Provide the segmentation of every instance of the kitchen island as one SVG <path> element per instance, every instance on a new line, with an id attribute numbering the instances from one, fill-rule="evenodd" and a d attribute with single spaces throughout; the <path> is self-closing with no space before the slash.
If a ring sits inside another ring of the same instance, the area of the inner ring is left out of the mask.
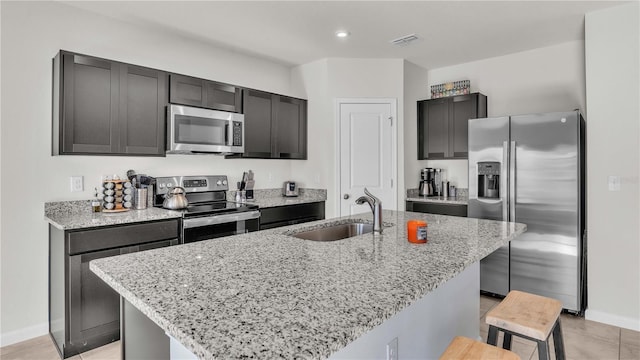
<path id="1" fill-rule="evenodd" d="M 385 357 L 387 344 L 397 337 L 400 357 L 437 357 L 454 334 L 478 337 L 479 279 L 478 261 L 526 230 L 526 225 L 484 220 L 385 210 L 383 214 L 384 230 L 382 235 L 367 234 L 332 242 L 317 242 L 291 237 L 293 233 L 334 224 L 371 220 L 371 213 L 303 224 L 92 261 L 89 268 L 122 295 L 124 307 L 123 349 L 141 342 L 135 333 L 126 327 L 128 314 L 134 318 L 146 318 L 170 343 L 174 357 L 180 352 L 204 359 L 249 357 L 262 358 L 301 358 Z M 406 222 L 409 218 L 428 221 L 428 244 L 413 244 L 406 241 Z M 424 336 L 423 345 L 399 333 L 408 328 L 416 337 Z"/>

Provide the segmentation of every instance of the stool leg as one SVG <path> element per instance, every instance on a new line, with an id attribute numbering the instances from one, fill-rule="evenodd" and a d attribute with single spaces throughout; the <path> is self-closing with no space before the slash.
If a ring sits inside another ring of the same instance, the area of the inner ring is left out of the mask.
<path id="1" fill-rule="evenodd" d="M 558 318 L 554 327 L 553 331 L 553 335 L 555 354 L 557 360 L 564 360 L 565 358 L 565 352 L 562 334 L 561 330 L 560 319 Z"/>
<path id="2" fill-rule="evenodd" d="M 548 342 L 546 341 L 538 341 L 538 350 L 539 360 L 549 360 L 549 351 Z"/>
<path id="3" fill-rule="evenodd" d="M 497 345 L 497 341 L 498 329 L 494 326 L 490 325 L 488 334 L 487 343 L 491 345 Z"/>
<path id="4" fill-rule="evenodd" d="M 506 332 L 504 332 L 503 345 L 503 349 L 510 350 L 511 350 L 512 342 L 512 336 L 510 333 Z"/>

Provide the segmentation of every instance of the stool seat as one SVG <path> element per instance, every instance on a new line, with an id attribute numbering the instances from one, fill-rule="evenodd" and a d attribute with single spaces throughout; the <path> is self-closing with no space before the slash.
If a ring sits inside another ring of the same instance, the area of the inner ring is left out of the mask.
<path id="1" fill-rule="evenodd" d="M 442 360 L 452 360 L 469 359 L 480 360 L 484 359 L 499 360 L 517 360 L 521 359 L 518 355 L 510 351 L 506 350 L 461 336 L 456 336 L 439 359 Z"/>
<path id="2" fill-rule="evenodd" d="M 487 313 L 486 318 L 486 323 L 511 332 L 521 334 L 537 340 L 544 341 L 548 338 L 556 323 L 562 310 L 562 303 L 558 300 L 514 290 L 505 297 L 505 299 Z"/>

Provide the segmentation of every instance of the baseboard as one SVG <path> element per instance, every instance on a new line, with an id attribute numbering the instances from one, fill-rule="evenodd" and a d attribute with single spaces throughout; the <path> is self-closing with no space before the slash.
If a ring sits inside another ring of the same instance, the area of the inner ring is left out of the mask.
<path id="1" fill-rule="evenodd" d="M 585 319 L 589 320 L 603 323 L 636 331 L 640 331 L 640 319 L 636 319 L 608 313 L 600 311 L 588 309 L 585 312 Z"/>
<path id="2" fill-rule="evenodd" d="M 6 346 L 27 340 L 47 334 L 49 330 L 49 322 L 45 322 L 40 324 L 0 334 L 0 347 Z"/>

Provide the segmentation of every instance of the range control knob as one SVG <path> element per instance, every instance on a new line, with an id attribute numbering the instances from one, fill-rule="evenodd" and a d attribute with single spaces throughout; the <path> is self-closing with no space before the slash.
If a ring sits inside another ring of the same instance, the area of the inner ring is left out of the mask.
<path id="1" fill-rule="evenodd" d="M 159 183 L 159 188 L 164 188 L 165 187 L 164 183 Z"/>
<path id="2" fill-rule="evenodd" d="M 222 183 L 223 185 L 227 185 L 227 180 L 223 180 Z"/>
<path id="3" fill-rule="evenodd" d="M 222 181 L 220 180 L 219 179 L 216 183 L 216 185 L 221 186 L 222 185 Z"/>

